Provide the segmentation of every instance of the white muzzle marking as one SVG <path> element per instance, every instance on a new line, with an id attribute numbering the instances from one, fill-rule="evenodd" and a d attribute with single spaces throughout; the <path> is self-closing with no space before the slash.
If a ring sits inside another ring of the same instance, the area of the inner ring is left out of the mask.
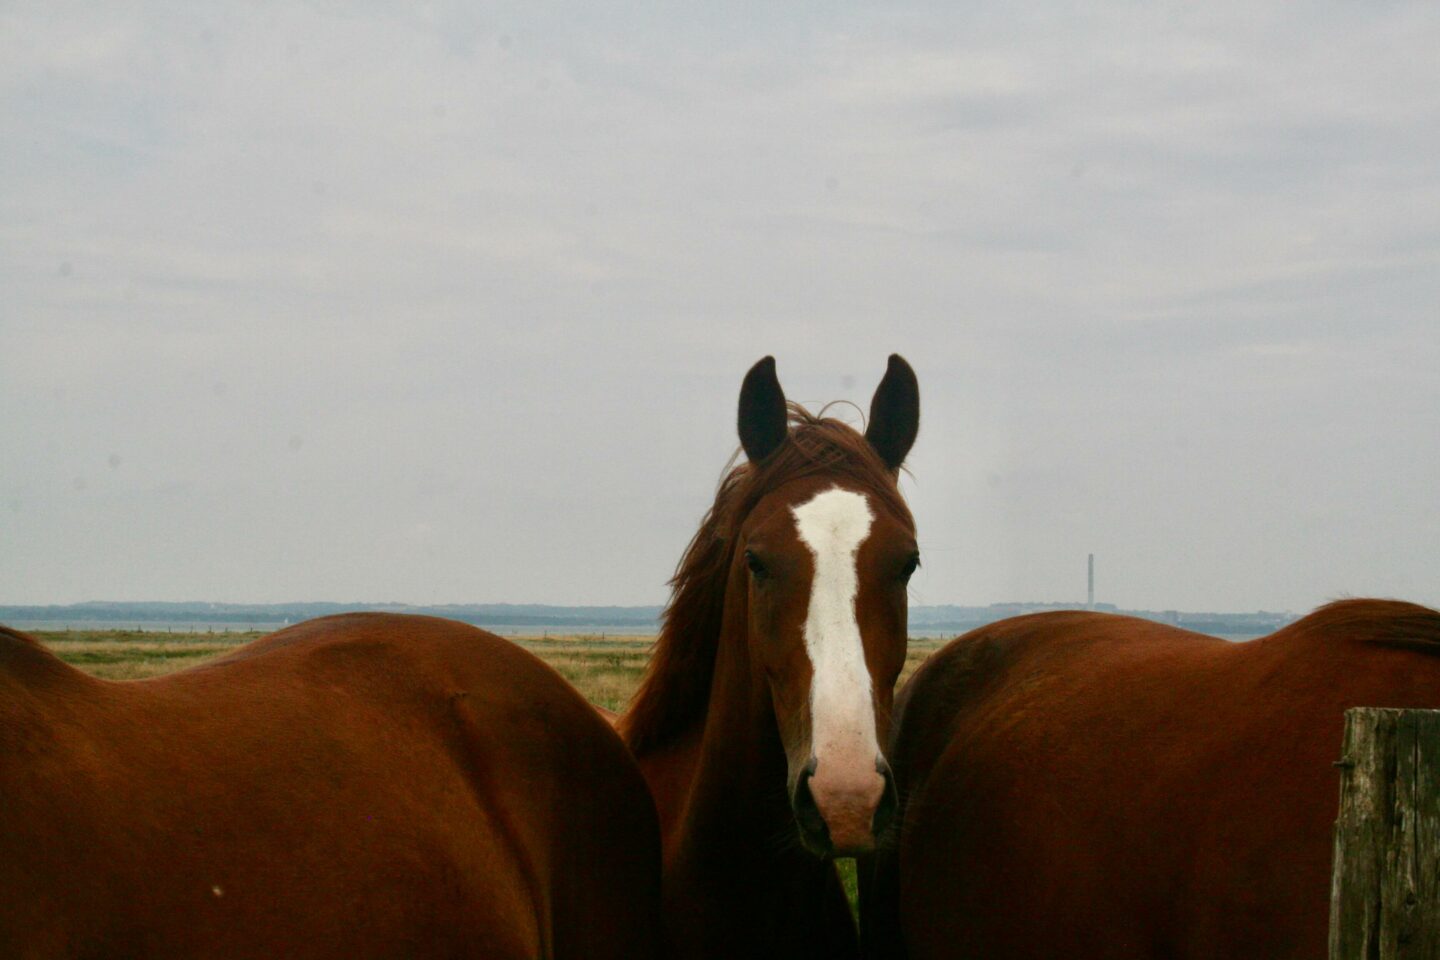
<path id="1" fill-rule="evenodd" d="M 862 841 L 869 835 L 870 819 L 883 791 L 883 781 L 875 766 L 880 753 L 875 725 L 872 688 L 855 607 L 858 586 L 857 553 L 870 532 L 874 518 L 865 495 L 833 486 L 793 510 L 799 537 L 813 554 L 815 570 L 803 636 L 813 672 L 810 697 L 812 748 L 817 764 L 810 788 L 838 846 Z"/>

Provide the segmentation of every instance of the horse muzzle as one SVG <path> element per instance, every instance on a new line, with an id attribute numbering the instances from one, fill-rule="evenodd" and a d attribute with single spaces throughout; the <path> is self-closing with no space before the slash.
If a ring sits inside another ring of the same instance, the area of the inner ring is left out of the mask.
<path id="1" fill-rule="evenodd" d="M 822 857 L 847 857 L 871 851 L 893 821 L 898 803 L 893 774 L 884 758 L 877 755 L 872 768 L 831 762 L 828 766 L 813 755 L 802 771 L 791 794 L 791 801 L 802 843 L 810 852 Z"/>

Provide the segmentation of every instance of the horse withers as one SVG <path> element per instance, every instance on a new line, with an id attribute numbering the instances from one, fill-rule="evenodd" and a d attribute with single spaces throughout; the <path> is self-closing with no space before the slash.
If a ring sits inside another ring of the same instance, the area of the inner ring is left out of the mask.
<path id="1" fill-rule="evenodd" d="M 667 937 L 677 957 L 848 957 L 858 953 L 855 927 L 833 865 L 826 858 L 868 851 L 892 826 L 896 802 L 893 779 L 881 748 L 887 734 L 892 691 L 906 652 L 906 584 L 918 561 L 914 524 L 897 488 L 897 474 L 918 430 L 918 386 L 908 363 L 894 355 L 874 396 L 866 433 L 787 404 L 770 357 L 754 365 L 741 386 L 737 429 L 748 460 L 729 472 L 677 569 L 672 596 L 646 677 L 619 725 L 652 788 L 660 815 L 665 861 L 664 895 Z"/>
<path id="2" fill-rule="evenodd" d="M 257 640 L 218 660 L 165 677 L 110 683 L 76 672 L 23 634 L 0 628 L 0 957 L 624 958 L 657 956 L 659 937 L 659 842 L 655 813 L 643 779 L 620 739 L 558 674 L 515 645 L 467 625 L 428 617 L 352 613 L 310 621 Z"/>
<path id="3" fill-rule="evenodd" d="M 1045 959 L 1320 958 L 1326 956 L 1332 844 L 1344 711 L 1351 706 L 1440 708 L 1440 612 L 1398 601 L 1350 600 L 1332 604 L 1266 637 L 1237 644 L 1144 620 L 1087 612 L 1046 613 L 1005 620 L 961 636 L 929 659 L 899 694 L 891 758 L 905 803 L 898 845 L 881 851 L 862 875 L 862 924 L 870 957 Z"/>

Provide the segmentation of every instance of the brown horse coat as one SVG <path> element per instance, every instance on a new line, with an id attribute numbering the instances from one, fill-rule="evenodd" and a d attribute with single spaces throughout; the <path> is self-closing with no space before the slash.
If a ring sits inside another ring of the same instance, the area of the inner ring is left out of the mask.
<path id="1" fill-rule="evenodd" d="M 1234 644 L 1141 619 L 1081 612 L 1042 614 L 998 622 L 955 640 L 926 663 L 900 694 L 890 759 L 906 803 L 898 846 L 881 854 L 863 884 L 862 921 L 869 955 L 921 958 L 1324 958 L 1326 949 L 1330 863 L 1344 710 L 1353 706 L 1440 707 L 1440 612 L 1400 602 L 1356 600 L 1332 604 L 1268 637 Z"/>
<path id="2" fill-rule="evenodd" d="M 659 830 L 645 784 L 619 738 L 559 676 L 522 649 L 468 625 L 427 617 L 355 613 L 309 621 L 262 638 L 216 661 L 163 678 L 107 683 L 72 670 L 23 634 L 0 628 L 0 957 L 348 957 L 653 957 L 658 939 Z"/>

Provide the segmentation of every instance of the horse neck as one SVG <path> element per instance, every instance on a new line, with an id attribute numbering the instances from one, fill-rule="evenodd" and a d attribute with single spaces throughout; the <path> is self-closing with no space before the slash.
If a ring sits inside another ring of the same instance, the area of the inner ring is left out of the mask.
<path id="1" fill-rule="evenodd" d="M 710 805 L 702 813 L 728 821 L 737 816 L 749 818 L 763 817 L 777 829 L 791 820 L 785 790 L 786 762 L 767 687 L 754 668 L 749 653 L 747 611 L 744 591 L 728 590 L 691 802 Z"/>
<path id="2" fill-rule="evenodd" d="M 801 849 L 789 800 L 787 764 L 767 682 L 749 656 L 747 591 L 728 589 L 710 696 L 682 829 L 680 849 L 700 873 L 737 874 L 727 896 L 748 896 L 771 907 L 779 903 L 792 910 L 824 889 L 820 882 L 834 870 Z"/>
<path id="3" fill-rule="evenodd" d="M 738 603 L 727 602 L 701 740 L 673 856 L 667 857 L 666 898 L 673 903 L 667 923 L 677 956 L 785 955 L 797 958 L 854 956 L 854 931 L 833 866 L 801 850 L 788 798 L 786 761 L 767 685 L 753 668 L 748 652 L 747 613 L 742 589 Z"/>

